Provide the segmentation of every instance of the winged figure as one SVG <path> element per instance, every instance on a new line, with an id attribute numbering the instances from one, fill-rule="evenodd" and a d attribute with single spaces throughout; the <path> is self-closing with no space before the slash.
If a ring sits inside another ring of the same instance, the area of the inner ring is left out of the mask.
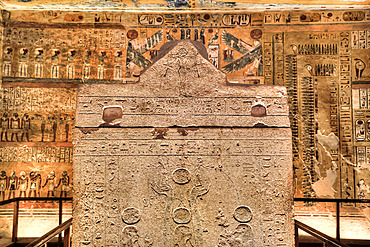
<path id="1" fill-rule="evenodd" d="M 142 68 L 144 68 L 151 64 L 151 61 L 143 56 L 144 53 L 155 47 L 161 43 L 163 39 L 163 30 L 160 30 L 140 43 L 137 43 L 136 40 L 131 40 L 128 44 L 127 52 L 126 69 L 129 70 L 129 67 L 131 62 L 138 66 Z"/>
<path id="2" fill-rule="evenodd" d="M 258 75 L 262 74 L 262 46 L 260 40 L 254 40 L 254 45 L 249 44 L 229 33 L 223 30 L 222 37 L 223 42 L 231 48 L 244 55 L 242 57 L 228 64 L 221 69 L 225 72 L 230 73 L 238 71 L 244 68 L 248 65 L 252 64 L 252 68 L 256 70 Z"/>

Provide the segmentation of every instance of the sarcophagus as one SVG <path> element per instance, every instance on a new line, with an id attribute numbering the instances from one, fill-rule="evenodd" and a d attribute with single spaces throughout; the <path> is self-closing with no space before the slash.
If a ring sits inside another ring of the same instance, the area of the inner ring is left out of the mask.
<path id="1" fill-rule="evenodd" d="M 73 246 L 205 247 L 224 246 L 293 246 L 291 136 L 285 87 L 271 86 L 246 86 L 227 83 L 225 75 L 207 60 L 205 48 L 196 42 L 182 41 L 165 44 L 156 61 L 141 74 L 139 82 L 122 85 L 83 85 L 79 86 L 75 138 L 74 173 L 75 189 L 73 219 Z"/>

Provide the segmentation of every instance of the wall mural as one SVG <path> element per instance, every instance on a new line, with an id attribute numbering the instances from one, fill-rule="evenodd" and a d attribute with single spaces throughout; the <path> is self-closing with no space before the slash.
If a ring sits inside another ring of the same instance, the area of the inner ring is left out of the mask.
<path id="1" fill-rule="evenodd" d="M 286 85 L 288 89 L 293 140 L 296 197 L 370 198 L 370 114 L 370 68 L 369 64 L 370 36 L 369 26 L 370 11 L 358 9 L 323 10 L 317 11 L 301 10 L 253 12 L 187 12 L 147 13 L 42 11 L 1 11 L 4 24 L 2 31 L 2 94 L 0 118 L 1 126 L 0 159 L 7 178 L 2 178 L 0 188 L 6 199 L 10 193 L 13 170 L 18 180 L 28 184 L 26 195 L 31 194 L 31 171 L 38 172 L 47 187 L 41 188 L 42 193 L 52 195 L 47 189 L 51 181 L 48 177 L 53 170 L 58 181 L 64 171 L 71 175 L 72 140 L 71 136 L 74 124 L 76 91 L 77 84 L 118 83 L 135 83 L 140 73 L 157 60 L 158 50 L 168 41 L 186 39 L 202 42 L 207 48 L 209 61 L 226 74 L 230 83 Z M 16 196 L 25 188 L 15 182 Z M 26 172 L 27 181 L 19 180 L 22 171 Z"/>
<path id="2" fill-rule="evenodd" d="M 190 9 L 213 8 L 246 8 L 255 7 L 264 8 L 277 6 L 277 8 L 284 4 L 284 7 L 302 7 L 302 5 L 310 5 L 312 6 L 325 4 L 326 5 L 335 5 L 340 6 L 351 5 L 364 6 L 369 5 L 369 0 L 365 0 L 361 1 L 357 0 L 333 0 L 329 1 L 315 0 L 301 0 L 298 5 L 296 0 L 279 0 L 278 4 L 269 0 L 109 0 L 111 1 L 103 0 L 59 0 L 57 5 L 53 0 L 2 0 L 2 1 L 6 7 L 29 8 L 38 9 L 61 9 L 62 7 L 75 8 L 80 8 L 96 10 L 109 9 L 118 10 L 123 9 L 134 10 L 138 10 L 138 8 L 163 9 L 161 10 L 170 9 Z"/>
<path id="3" fill-rule="evenodd" d="M 72 157 L 73 153 L 72 140 L 72 131 L 74 127 L 74 116 L 76 96 L 76 89 L 60 88 L 5 87 L 2 90 L 2 104 L 0 116 L 1 129 L 0 156 L 1 167 L 0 186 L 0 200 L 9 199 L 14 197 L 67 196 L 71 196 L 72 192 L 71 187 L 72 182 L 68 174 L 72 174 Z"/>

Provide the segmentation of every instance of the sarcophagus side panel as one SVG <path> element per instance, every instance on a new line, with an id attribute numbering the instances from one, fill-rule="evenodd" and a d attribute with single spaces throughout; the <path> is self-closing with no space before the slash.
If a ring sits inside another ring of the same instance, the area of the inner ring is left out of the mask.
<path id="1" fill-rule="evenodd" d="M 79 90 L 75 136 L 74 175 L 75 186 L 74 231 L 74 246 L 206 247 L 223 246 L 293 246 L 291 134 L 289 124 L 286 91 L 284 87 L 254 87 L 230 86 L 224 79 L 224 75 L 213 67 L 190 42 L 178 43 L 165 55 L 142 75 L 138 83 L 129 85 L 80 86 Z M 164 73 L 162 67 L 179 54 L 180 68 L 190 68 L 194 60 L 201 68 L 185 77 L 176 70 Z"/>
<path id="2" fill-rule="evenodd" d="M 191 128 L 173 128 L 167 129 L 143 128 L 117 129 L 106 128 L 84 133 L 78 130 L 78 139 L 76 149 L 74 174 L 78 182 L 77 207 L 74 211 L 76 234 L 80 244 L 90 246 L 97 244 L 108 246 L 131 246 L 124 244 L 138 240 L 144 247 L 146 242 L 158 246 L 191 246 L 184 243 L 190 243 L 194 246 L 224 246 L 231 241 L 239 242 L 246 246 L 289 246 L 292 241 L 291 232 L 292 207 L 291 202 L 291 168 L 286 164 L 291 164 L 291 151 L 290 130 L 275 128 L 257 129 L 227 128 L 223 129 Z"/>

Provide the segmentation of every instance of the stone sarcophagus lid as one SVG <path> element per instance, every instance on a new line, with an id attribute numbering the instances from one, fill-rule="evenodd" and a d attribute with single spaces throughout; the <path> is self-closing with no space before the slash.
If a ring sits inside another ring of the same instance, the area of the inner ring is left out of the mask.
<path id="1" fill-rule="evenodd" d="M 74 174 L 75 188 L 73 219 L 73 246 L 178 247 L 252 246 L 257 247 L 274 246 L 293 246 L 291 136 L 285 87 L 229 85 L 226 80 L 226 76 L 207 60 L 205 48 L 200 43 L 185 40 L 165 44 L 159 54 L 157 60 L 143 72 L 138 83 L 115 85 L 82 85 L 79 89 L 75 136 Z"/>

